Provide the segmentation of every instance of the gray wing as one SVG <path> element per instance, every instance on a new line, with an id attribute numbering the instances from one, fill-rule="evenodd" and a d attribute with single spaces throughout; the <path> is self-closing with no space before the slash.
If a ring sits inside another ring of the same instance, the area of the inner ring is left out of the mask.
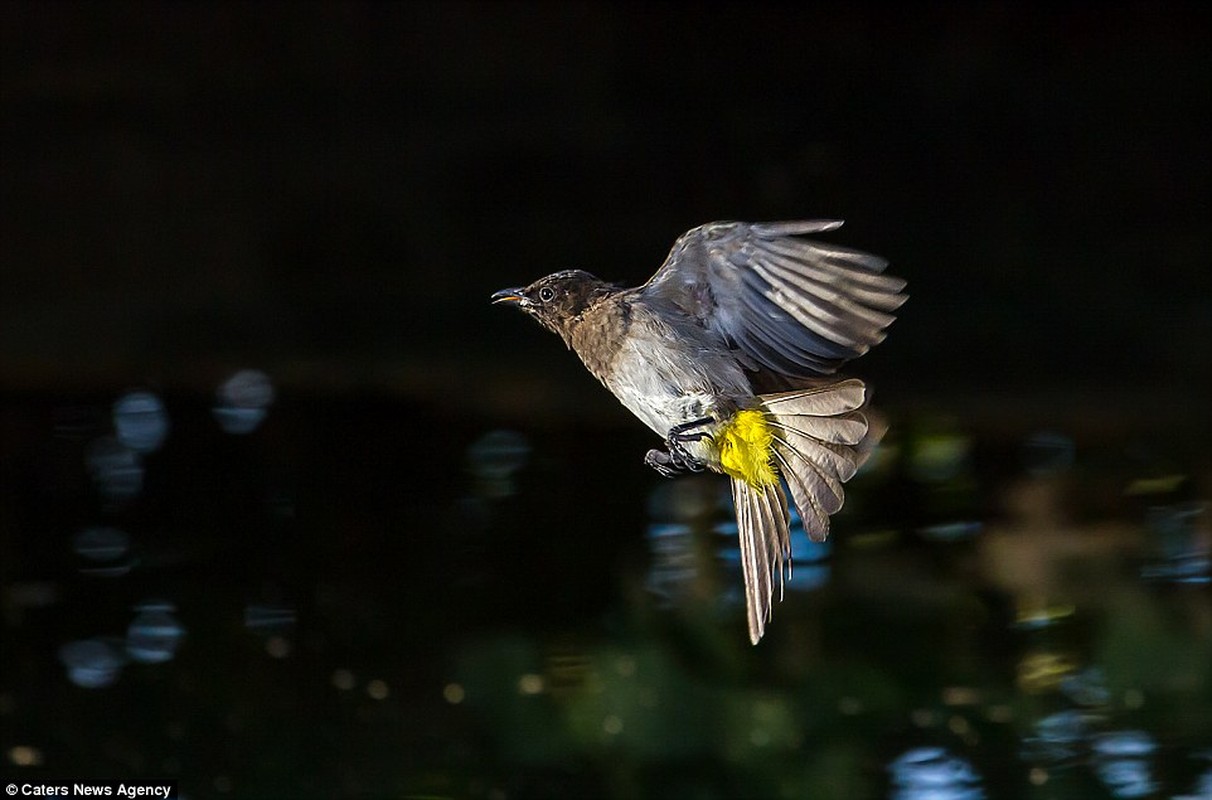
<path id="1" fill-rule="evenodd" d="M 884 339 L 884 329 L 896 318 L 890 314 L 906 300 L 904 280 L 882 274 L 888 262 L 878 256 L 796 237 L 840 228 L 840 220 L 761 223 L 717 222 L 694 228 L 678 239 L 662 267 L 639 291 L 645 298 L 674 305 L 720 335 L 751 359 L 755 367 L 791 377 L 806 378 L 835 372 L 843 363 L 859 356 Z"/>

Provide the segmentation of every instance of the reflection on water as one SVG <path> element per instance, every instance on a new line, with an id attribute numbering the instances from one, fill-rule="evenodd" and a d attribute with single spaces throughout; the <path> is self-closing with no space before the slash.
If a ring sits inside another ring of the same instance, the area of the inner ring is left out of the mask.
<path id="1" fill-rule="evenodd" d="M 104 436 L 95 440 L 90 447 L 87 455 L 88 465 L 101 495 L 109 500 L 120 501 L 130 500 L 138 495 L 142 490 L 144 475 L 142 460 L 138 452 L 111 436 Z"/>
<path id="2" fill-rule="evenodd" d="M 510 430 L 493 430 L 484 434 L 469 447 L 468 458 L 470 470 L 477 480 L 477 491 L 480 496 L 490 498 L 501 498 L 514 494 L 516 487 L 514 481 L 515 474 L 525 466 L 530 456 L 530 444 L 523 434 Z"/>
<path id="3" fill-rule="evenodd" d="M 119 643 L 109 639 L 100 637 L 84 640 L 69 641 L 59 649 L 59 657 L 66 668 L 68 679 L 73 683 L 83 688 L 94 689 L 110 686 L 116 681 L 125 662 L 123 651 Z"/>
<path id="4" fill-rule="evenodd" d="M 981 521 L 967 520 L 928 525 L 919 529 L 919 533 L 927 540 L 943 542 L 951 542 L 964 540 L 972 538 L 979 534 L 983 527 Z"/>
<path id="5" fill-rule="evenodd" d="M 244 626 L 251 631 L 267 633 L 281 633 L 293 627 L 296 621 L 296 611 L 291 607 L 269 604 L 250 604 L 245 607 L 244 614 Z"/>
<path id="6" fill-rule="evenodd" d="M 1210 563 L 1212 559 L 1212 530 L 1208 528 L 1206 503 L 1183 503 L 1171 506 L 1152 507 L 1147 511 L 1146 528 L 1153 538 L 1154 557 L 1142 568 L 1142 576 L 1149 580 L 1167 581 L 1176 583 L 1207 584 L 1210 580 Z"/>
<path id="7" fill-rule="evenodd" d="M 735 537 L 735 524 L 728 521 L 725 498 L 717 481 L 692 477 L 679 481 L 667 481 L 657 484 L 649 495 L 647 506 L 651 520 L 647 527 L 647 541 L 650 559 L 646 585 L 660 607 L 670 609 L 696 602 L 717 605 L 726 600 L 718 590 L 722 577 L 717 566 L 719 546 L 713 535 L 731 525 Z"/>
<path id="8" fill-rule="evenodd" d="M 1158 787 L 1152 778 L 1152 769 L 1149 758 L 1156 752 L 1156 744 L 1151 736 L 1141 731 L 1112 731 L 1100 735 L 1092 744 L 1097 774 L 1113 795 L 1119 798 L 1137 798 L 1152 796 Z"/>
<path id="9" fill-rule="evenodd" d="M 1207 764 L 1206 768 L 1193 785 L 1191 792 L 1175 799 L 1177 800 L 1195 800 L 1198 798 L 1212 798 L 1212 751 L 1208 751 L 1197 756 L 1197 758 Z"/>
<path id="10" fill-rule="evenodd" d="M 970 763 L 940 747 L 919 747 L 907 751 L 894 759 L 889 765 L 893 790 L 890 797 L 894 800 L 979 800 L 986 796 L 980 785 L 980 778 Z"/>
<path id="11" fill-rule="evenodd" d="M 126 652 L 132 660 L 144 663 L 163 663 L 171 660 L 179 647 L 185 632 L 183 627 L 175 616 L 176 608 L 172 603 L 161 601 L 145 601 L 136 607 L 136 615 L 127 631 Z"/>
<path id="12" fill-rule="evenodd" d="M 647 587 L 662 608 L 669 608 L 678 604 L 682 593 L 692 582 L 698 574 L 699 568 L 696 557 L 693 527 L 683 523 L 650 523 L 647 531 L 651 562 L 647 578 Z"/>
<path id="13" fill-rule="evenodd" d="M 109 501 L 124 502 L 133 499 L 142 491 L 144 480 L 143 455 L 154 452 L 162 446 L 169 433 L 170 425 L 166 409 L 159 397 L 148 391 L 136 391 L 125 394 L 113 404 L 111 417 L 112 433 L 97 437 L 90 446 L 87 453 L 88 466 L 100 494 Z M 61 434 L 71 435 L 74 425 L 59 426 Z"/>
<path id="14" fill-rule="evenodd" d="M 83 574 L 87 574 L 100 577 L 118 577 L 128 573 L 133 564 L 130 552 L 131 547 L 130 536 L 123 530 L 109 526 L 93 526 L 81 530 L 73 538 L 73 550 L 81 559 L 79 570 Z"/>
<path id="15" fill-rule="evenodd" d="M 220 385 L 216 393 L 216 403 L 212 412 L 219 425 L 225 432 L 236 435 L 246 435 L 252 433 L 263 423 L 275 398 L 275 392 L 271 380 L 265 373 L 258 370 L 247 369 L 237 372 Z"/>
<path id="16" fill-rule="evenodd" d="M 143 454 L 154 452 L 161 447 L 168 435 L 170 424 L 163 402 L 155 394 L 145 391 L 136 391 L 124 395 L 114 403 L 112 417 L 117 440 L 130 449 Z"/>
<path id="17" fill-rule="evenodd" d="M 927 484 L 945 484 L 959 479 L 970 469 L 972 443 L 969 437 L 955 429 L 955 423 L 950 420 L 933 422 L 931 431 L 923 433 L 913 440 L 908 460 L 908 471 L 915 480 Z"/>
<path id="18" fill-rule="evenodd" d="M 1042 717 L 1035 722 L 1032 731 L 1023 738 L 1022 758 L 1029 762 L 1041 762 L 1053 765 L 1062 765 L 1078 758 L 1082 753 L 1093 722 L 1097 718 L 1088 713 L 1073 709 L 1067 709 Z"/>
<path id="19" fill-rule="evenodd" d="M 734 612 L 745 605 L 737 527 L 731 495 L 726 484 L 713 478 L 700 476 L 659 483 L 649 495 L 647 538 L 650 559 L 646 586 L 661 607 L 672 608 L 694 602 L 713 602 L 722 611 Z M 812 542 L 805 534 L 797 511 L 790 508 L 793 554 L 783 581 L 783 594 L 811 591 L 826 586 L 830 574 L 829 559 L 833 546 L 832 541 Z"/>
<path id="20" fill-rule="evenodd" d="M 1076 447 L 1072 438 L 1061 433 L 1053 431 L 1039 431 L 1027 437 L 1022 446 L 1022 460 L 1025 470 L 1034 477 L 1042 477 L 1063 473 L 1073 466 L 1076 454 Z"/>
<path id="21" fill-rule="evenodd" d="M 784 595 L 788 592 L 806 592 L 825 587 L 830 577 L 829 557 L 834 547 L 831 539 L 821 542 L 810 540 L 804 531 L 798 511 L 792 506 L 789 510 L 792 535 L 791 556 L 782 586 Z M 733 510 L 731 504 L 727 506 L 731 521 L 718 523 L 712 530 L 722 538 L 716 539 L 720 559 L 728 568 L 728 579 L 736 591 L 729 593 L 734 601 L 744 604 L 744 598 L 740 588 L 743 584 L 738 532 Z"/>
<path id="22" fill-rule="evenodd" d="M 1060 683 L 1060 689 L 1063 694 L 1075 703 L 1081 706 L 1092 707 L 1102 707 L 1111 701 L 1110 691 L 1107 686 L 1103 670 L 1095 665 L 1074 674 L 1067 675 Z"/>
<path id="23" fill-rule="evenodd" d="M 1207 600 L 1209 519 L 1195 480 L 1166 462 L 1161 481 L 1123 467 L 1110 444 L 1095 453 L 1076 436 L 1044 428 L 989 443 L 946 416 L 899 424 L 849 488 L 829 542 L 811 543 L 793 518 L 793 567 L 768 637 L 755 649 L 746 640 L 735 522 L 726 482 L 707 475 L 668 481 L 649 474 L 607 433 L 532 430 L 515 421 L 437 419 L 415 409 L 315 403 L 274 404 L 277 392 L 266 374 L 243 370 L 222 381 L 215 402 L 145 392 L 58 404 L 59 411 L 9 429 L 35 431 L 0 455 L 6 480 L 1 511 L 4 643 L 0 700 L 5 768 L 41 776 L 73 766 L 100 775 L 176 775 L 193 797 L 648 797 L 977 798 L 1202 797 L 1212 789 L 1212 611 Z"/>

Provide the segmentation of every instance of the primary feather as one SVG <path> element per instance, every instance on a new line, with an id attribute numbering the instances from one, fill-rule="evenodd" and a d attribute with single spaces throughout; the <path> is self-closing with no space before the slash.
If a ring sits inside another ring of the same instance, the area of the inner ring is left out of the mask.
<path id="1" fill-rule="evenodd" d="M 839 220 L 765 223 L 715 222 L 692 229 L 677 240 L 663 265 L 640 291 L 642 296 L 669 302 L 710 330 L 716 331 L 763 370 L 794 379 L 832 374 L 845 362 L 859 356 L 884 339 L 884 330 L 895 318 L 890 314 L 906 300 L 904 280 L 882 274 L 888 263 L 879 256 L 795 237 L 801 234 L 833 230 L 842 224 Z"/>

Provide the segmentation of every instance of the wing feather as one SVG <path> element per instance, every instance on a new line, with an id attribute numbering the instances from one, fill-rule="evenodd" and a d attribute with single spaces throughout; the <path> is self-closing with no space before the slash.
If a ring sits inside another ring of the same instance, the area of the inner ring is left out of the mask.
<path id="1" fill-rule="evenodd" d="M 816 356 L 843 358 L 849 351 L 848 342 L 831 341 L 824 333 L 827 329 L 818 318 L 799 306 L 792 306 L 790 301 L 781 296 L 783 288 L 779 283 L 767 280 L 756 264 L 754 269 L 743 271 L 743 285 L 750 290 L 741 296 L 741 304 L 755 313 L 746 317 L 746 322 L 762 321 L 777 327 L 781 339 L 785 341 L 788 349 L 797 348 Z M 834 316 L 822 307 L 820 317 Z"/>
<path id="2" fill-rule="evenodd" d="M 828 353 L 839 352 L 836 345 L 825 343 L 825 347 L 818 346 L 821 340 L 805 328 L 798 327 L 791 316 L 760 294 L 748 292 L 741 295 L 739 306 L 746 312 L 746 318 L 749 324 L 738 338 L 759 343 L 775 357 L 765 360 L 773 362 L 772 367 L 786 374 L 789 370 L 793 371 L 803 364 L 808 363 L 824 369 L 828 363 L 827 356 L 818 355 L 822 349 Z"/>
<path id="3" fill-rule="evenodd" d="M 840 317 L 849 315 L 867 322 L 879 331 L 894 322 L 895 317 L 879 309 L 886 301 L 888 294 L 875 292 L 849 284 L 844 292 L 796 271 L 792 263 L 776 256 L 767 262 L 755 262 L 755 268 L 772 286 L 795 288 L 833 308 L 833 313 Z M 869 305 L 862 304 L 864 299 Z"/>
<path id="4" fill-rule="evenodd" d="M 883 274 L 888 262 L 876 255 L 795 237 L 837 229 L 841 221 L 818 220 L 759 223 L 710 223 L 687 232 L 675 244 L 661 269 L 640 290 L 640 296 L 671 303 L 735 345 L 761 368 L 793 379 L 832 373 L 882 340 L 895 310 L 906 300 L 904 280 Z"/>

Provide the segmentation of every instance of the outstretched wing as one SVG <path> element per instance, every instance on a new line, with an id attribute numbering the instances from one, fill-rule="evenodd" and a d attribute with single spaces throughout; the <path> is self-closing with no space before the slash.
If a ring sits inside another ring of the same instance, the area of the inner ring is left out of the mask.
<path id="1" fill-rule="evenodd" d="M 904 280 L 882 274 L 888 262 L 878 256 L 796 237 L 840 228 L 840 220 L 761 223 L 717 222 L 694 228 L 678 239 L 662 267 L 639 291 L 645 299 L 673 305 L 723 337 L 759 369 L 798 379 L 834 373 L 843 363 L 859 356 L 884 339 L 884 330 L 895 318 L 890 314 L 906 300 Z"/>

